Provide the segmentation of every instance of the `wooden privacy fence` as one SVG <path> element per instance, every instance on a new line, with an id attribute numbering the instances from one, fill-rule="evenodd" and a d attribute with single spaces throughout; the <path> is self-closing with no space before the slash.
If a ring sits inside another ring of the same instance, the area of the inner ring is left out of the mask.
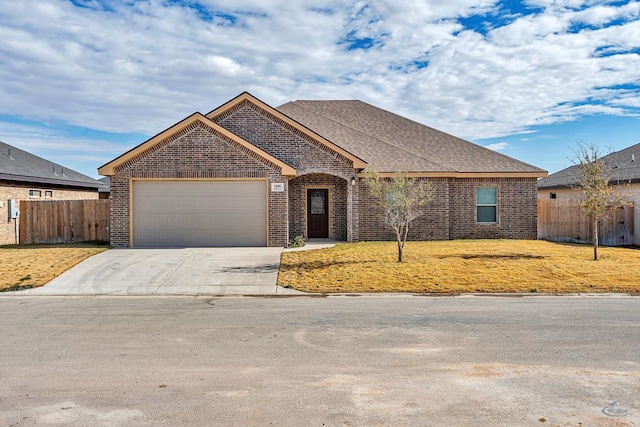
<path id="1" fill-rule="evenodd" d="M 538 199 L 538 212 L 537 233 L 538 239 L 568 242 L 587 243 L 593 243 L 592 237 L 593 221 L 588 217 L 582 214 L 580 208 L 576 203 L 569 200 L 542 200 Z M 606 218 L 599 224 L 599 244 L 607 246 L 634 245 L 634 205 L 609 210 Z"/>
<path id="2" fill-rule="evenodd" d="M 19 231 L 20 243 L 24 244 L 37 243 L 65 243 L 89 241 L 109 241 L 109 200 L 99 200 L 94 200 L 29 201 L 20 201 Z"/>

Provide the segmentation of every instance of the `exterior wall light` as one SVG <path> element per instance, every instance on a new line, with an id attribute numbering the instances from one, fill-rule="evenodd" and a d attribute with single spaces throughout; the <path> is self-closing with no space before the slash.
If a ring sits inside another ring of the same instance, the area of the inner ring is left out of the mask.
<path id="1" fill-rule="evenodd" d="M 356 185 L 356 179 L 357 178 L 353 177 L 351 179 L 351 185 L 354 186 Z"/>

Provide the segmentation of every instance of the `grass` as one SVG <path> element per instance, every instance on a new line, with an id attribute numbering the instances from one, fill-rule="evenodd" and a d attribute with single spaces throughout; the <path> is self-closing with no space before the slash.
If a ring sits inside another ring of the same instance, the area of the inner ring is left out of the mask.
<path id="1" fill-rule="evenodd" d="M 33 245 L 12 245 L 0 246 L 0 292 L 31 288 L 43 285 L 88 257 L 107 250 L 108 246 L 88 243 L 77 243 L 75 244 Z"/>
<path id="2" fill-rule="evenodd" d="M 593 261 L 592 246 L 530 240 L 460 240 L 458 241 L 408 242 L 405 247 L 405 262 L 397 263 L 397 247 L 395 242 L 366 242 L 350 244 L 340 244 L 332 248 L 318 250 L 284 253 L 277 284 L 307 292 L 326 293 L 371 292 L 446 293 L 501 293 L 514 292 L 537 293 L 640 292 L 640 249 L 600 247 L 598 261 Z"/>

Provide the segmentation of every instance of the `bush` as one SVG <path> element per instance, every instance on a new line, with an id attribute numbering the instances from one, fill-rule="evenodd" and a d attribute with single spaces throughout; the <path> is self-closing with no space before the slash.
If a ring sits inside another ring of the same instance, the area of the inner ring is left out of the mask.
<path id="1" fill-rule="evenodd" d="M 294 248 L 302 247 L 305 246 L 305 240 L 304 236 L 300 235 L 296 235 L 293 240 L 289 243 L 289 247 Z"/>

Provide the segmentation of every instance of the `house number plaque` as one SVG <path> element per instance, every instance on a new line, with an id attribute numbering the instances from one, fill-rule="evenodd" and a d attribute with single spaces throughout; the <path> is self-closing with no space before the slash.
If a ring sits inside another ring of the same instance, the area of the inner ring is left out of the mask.
<path id="1" fill-rule="evenodd" d="M 271 186 L 271 191 L 274 192 L 284 192 L 285 190 L 285 188 L 284 183 L 272 183 Z"/>

